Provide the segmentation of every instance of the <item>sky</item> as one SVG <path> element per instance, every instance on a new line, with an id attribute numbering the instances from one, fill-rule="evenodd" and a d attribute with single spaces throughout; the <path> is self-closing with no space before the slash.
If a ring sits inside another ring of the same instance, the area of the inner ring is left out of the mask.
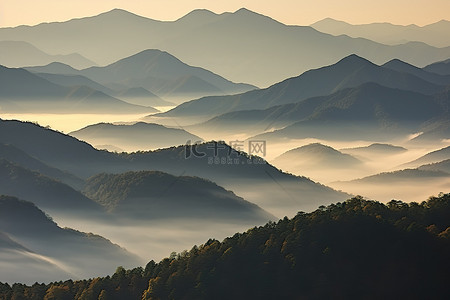
<path id="1" fill-rule="evenodd" d="M 95 15 L 116 8 L 121 8 L 146 17 L 161 20 L 176 20 L 194 9 L 203 8 L 219 13 L 236 10 L 243 7 L 271 17 L 286 24 L 297 25 L 309 25 L 324 18 L 329 17 L 355 24 L 362 24 L 376 22 L 388 22 L 401 25 L 416 24 L 422 26 L 444 19 L 450 20 L 450 0 L 345 0 L 221 0 L 84 0 L 0 0 L 0 27 L 11 27 L 21 25 L 34 25 L 44 22 L 63 21 L 75 18 Z"/>

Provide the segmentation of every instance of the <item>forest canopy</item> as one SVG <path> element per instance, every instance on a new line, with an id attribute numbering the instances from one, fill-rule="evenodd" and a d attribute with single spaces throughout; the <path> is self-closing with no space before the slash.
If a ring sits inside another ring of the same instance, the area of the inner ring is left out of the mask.
<path id="1" fill-rule="evenodd" d="M 151 261 L 143 268 L 139 267 L 128 271 L 119 266 L 112 276 L 87 280 L 58 282 L 28 286 L 20 284 L 0 284 L 0 299 L 196 299 L 310 299 L 314 298 L 405 299 L 445 299 L 448 294 L 448 283 L 450 276 L 450 194 L 441 194 L 421 203 L 410 203 L 394 200 L 384 204 L 357 196 L 344 202 L 321 207 L 312 213 L 299 212 L 293 219 L 285 218 L 277 222 L 269 222 L 265 226 L 253 228 L 244 233 L 238 233 L 222 241 L 211 239 L 204 244 L 178 254 L 174 253 L 158 263 Z"/>

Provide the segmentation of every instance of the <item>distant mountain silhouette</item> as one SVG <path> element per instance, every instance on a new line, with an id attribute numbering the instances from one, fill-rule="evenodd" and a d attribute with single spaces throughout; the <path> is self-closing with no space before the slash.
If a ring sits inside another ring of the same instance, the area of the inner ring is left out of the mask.
<path id="1" fill-rule="evenodd" d="M 276 218 L 255 205 L 246 201 L 212 182 L 197 177 L 175 176 L 160 172 L 152 171 L 142 171 L 140 172 L 129 172 L 122 174 L 102 174 L 89 178 L 84 189 L 84 193 L 104 206 L 111 212 L 120 217 L 131 218 L 131 220 L 142 219 L 150 220 L 161 219 L 193 219 L 234 220 L 234 222 L 254 224 L 255 221 L 263 223 Z"/>
<path id="2" fill-rule="evenodd" d="M 16 198 L 7 196 L 0 196 L 0 231 L 5 233 L 19 243 L 34 252 L 47 257 L 63 266 L 64 269 L 73 274 L 74 279 L 81 277 L 93 277 L 113 272 L 116 268 L 115 264 L 123 264 L 133 266 L 140 264 L 139 259 L 122 248 L 112 243 L 108 240 L 100 236 L 90 233 L 84 233 L 68 228 L 61 228 L 54 222 L 42 211 L 33 204 L 29 202 L 20 200 Z M 42 280 L 49 275 L 44 273 L 42 279 L 36 274 L 36 282 Z"/>
<path id="3" fill-rule="evenodd" d="M 450 181 L 450 174 L 437 170 L 411 169 L 404 169 L 396 171 L 385 172 L 353 180 L 336 182 L 330 183 L 334 188 L 361 195 L 385 202 L 393 199 L 402 200 L 409 197 L 410 201 L 419 201 L 425 197 L 430 197 L 424 195 L 437 195 L 448 188 Z"/>
<path id="4" fill-rule="evenodd" d="M 202 141 L 201 138 L 182 129 L 168 128 L 161 125 L 139 122 L 132 125 L 117 125 L 106 123 L 102 123 L 91 125 L 76 131 L 69 133 L 69 135 L 88 142 L 94 145 L 102 144 L 113 145 L 128 151 L 151 150 L 186 144 L 187 141 Z"/>
<path id="5" fill-rule="evenodd" d="M 450 75 L 450 59 L 447 59 L 447 60 L 439 62 L 433 63 L 425 67 L 424 68 L 425 71 L 431 72 L 442 75 Z"/>
<path id="6" fill-rule="evenodd" d="M 319 168 L 324 169 L 333 168 L 350 169 L 361 164 L 359 160 L 350 155 L 342 153 L 331 147 L 318 143 L 313 143 L 287 151 L 273 160 L 274 165 L 284 164 L 285 165 L 297 165 L 298 167 L 309 168 Z"/>
<path id="7" fill-rule="evenodd" d="M 450 159 L 450 146 L 444 148 L 434 151 L 433 151 L 417 159 L 406 164 L 404 164 L 404 166 L 411 167 L 416 167 L 427 164 L 440 162 L 444 160 Z"/>
<path id="8" fill-rule="evenodd" d="M 417 67 L 397 59 L 394 59 L 382 65 L 382 67 L 394 70 L 399 72 L 408 73 L 429 82 L 439 85 L 450 85 L 450 75 L 442 75 L 431 72 L 426 71 Z"/>
<path id="9" fill-rule="evenodd" d="M 102 208 L 97 204 L 69 186 L 40 174 L 26 169 L 20 166 L 11 163 L 3 159 L 0 159 L 0 194 L 15 196 L 22 199 L 27 199 L 46 210 L 78 214 L 81 212 L 86 215 L 92 214 L 93 215 L 102 213 Z"/>
<path id="10" fill-rule="evenodd" d="M 57 62 L 53 62 L 46 65 L 35 66 L 29 67 L 24 67 L 22 68 L 33 73 L 55 74 L 64 75 L 71 75 L 79 73 L 79 69 L 74 68 L 71 66 L 63 63 Z"/>
<path id="11" fill-rule="evenodd" d="M 231 13 L 215 14 L 205 10 L 197 10 L 175 21 L 159 21 L 141 17 L 123 10 L 116 9 L 96 16 L 67 21 L 20 27 L 0 29 L 0 40 L 20 40 L 28 42 L 49 53 L 78 53 L 103 65 L 110 64 L 118 60 L 147 49 L 161 49 L 174 55 L 186 63 L 207 69 L 235 82 L 247 82 L 256 86 L 265 87 L 308 70 L 330 64 L 353 53 L 363 56 L 379 64 L 397 58 L 420 67 L 450 57 L 450 48 L 436 48 L 419 42 L 414 42 L 393 46 L 381 44 L 365 39 L 329 35 L 307 26 L 287 26 L 266 16 L 244 9 Z M 447 36 L 448 30 L 444 30 L 442 35 Z"/>
<path id="12" fill-rule="evenodd" d="M 2 159 L 30 170 L 35 171 L 41 174 L 69 185 L 76 189 L 81 189 L 84 184 L 83 180 L 71 174 L 52 167 L 32 157 L 26 153 L 14 146 L 0 143 L 0 159 Z"/>
<path id="13" fill-rule="evenodd" d="M 402 182 L 406 180 L 418 180 L 428 178 L 437 178 L 435 179 L 444 178 L 450 178 L 450 174 L 440 171 L 436 171 L 413 169 L 406 169 L 398 171 L 390 172 L 386 172 L 366 177 L 361 179 L 353 180 L 352 183 L 382 183 L 380 182 L 389 183 Z"/>
<path id="14" fill-rule="evenodd" d="M 374 157 L 384 156 L 388 156 L 400 154 L 408 151 L 406 148 L 389 144 L 373 143 L 368 146 L 362 147 L 348 148 L 340 149 L 341 152 L 345 153 L 359 157 L 361 156 L 370 159 Z"/>
<path id="15" fill-rule="evenodd" d="M 209 142 L 198 145 L 172 147 L 160 150 L 123 155 L 96 150 L 88 144 L 81 142 L 74 138 L 33 124 L 16 121 L 0 121 L 0 140 L 13 145 L 44 162 L 50 165 L 84 178 L 103 172 L 114 173 L 137 170 L 156 170 L 178 176 L 182 175 L 199 177 L 211 180 L 221 186 L 232 191 L 277 216 L 287 214 L 294 209 L 308 210 L 324 199 L 337 200 L 345 199 L 348 195 L 344 193 L 340 193 L 303 177 L 294 176 L 284 173 L 257 157 L 250 157 L 243 153 L 237 152 L 224 143 Z"/>
<path id="16" fill-rule="evenodd" d="M 69 87 L 65 87 L 53 83 L 23 69 L 7 68 L 0 65 L 0 105 L 3 112 L 66 112 L 77 113 L 75 112 L 104 113 L 118 113 L 155 112 L 158 111 L 150 107 L 144 107 L 129 104 L 86 86 Z"/>
<path id="17" fill-rule="evenodd" d="M 13 41 L 0 41 L 0 64 L 9 67 L 21 67 L 45 65 L 54 62 L 59 62 L 67 64 L 77 68 L 86 68 L 97 64 L 76 53 L 65 55 L 51 55 L 44 52 L 29 43 L 15 40 Z"/>
<path id="18" fill-rule="evenodd" d="M 347 35 L 353 37 L 360 37 L 369 39 L 380 43 L 393 45 L 416 41 L 425 43 L 437 47 L 446 47 L 450 46 L 450 39 L 447 34 L 450 30 L 450 21 L 444 20 L 424 26 L 410 25 L 396 25 L 388 23 L 381 23 L 361 24 L 355 25 L 329 18 L 327 18 L 310 25 L 314 28 L 322 32 L 334 35 Z"/>
<path id="19" fill-rule="evenodd" d="M 351 55 L 330 66 L 308 71 L 297 77 L 291 78 L 276 84 L 268 88 L 231 96 L 207 97 L 187 102 L 161 115 L 174 117 L 191 116 L 213 116 L 233 111 L 244 110 L 265 109 L 273 106 L 290 103 L 296 103 L 315 96 L 325 96 L 346 88 L 354 88 L 363 84 L 372 82 L 386 87 L 411 91 L 429 95 L 437 93 L 445 88 L 443 86 L 434 84 L 408 73 L 396 71 L 376 65 L 365 59 L 355 55 Z"/>
<path id="20" fill-rule="evenodd" d="M 450 174 L 450 159 L 447 159 L 440 162 L 424 165 L 421 166 L 417 169 L 421 170 L 432 171 L 436 171 L 445 172 Z"/>

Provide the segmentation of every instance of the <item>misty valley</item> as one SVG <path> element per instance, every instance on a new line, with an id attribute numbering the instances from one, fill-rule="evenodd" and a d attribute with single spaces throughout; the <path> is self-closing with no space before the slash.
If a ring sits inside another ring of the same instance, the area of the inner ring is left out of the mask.
<path id="1" fill-rule="evenodd" d="M 328 18 L 308 26 L 288 25 L 246 9 L 220 14 L 198 9 L 174 21 L 158 21 L 116 9 L 95 16 L 38 25 L 0 28 L 0 299 L 328 299 L 332 298 L 403 299 L 445 299 L 448 294 L 450 235 L 450 21 L 400 30 L 401 25 L 383 24 L 353 25 Z"/>

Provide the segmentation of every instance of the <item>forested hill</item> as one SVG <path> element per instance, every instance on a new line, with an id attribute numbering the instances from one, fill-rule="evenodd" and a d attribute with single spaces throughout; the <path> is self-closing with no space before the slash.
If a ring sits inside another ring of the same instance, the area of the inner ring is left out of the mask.
<path id="1" fill-rule="evenodd" d="M 421 203 L 406 203 L 393 200 L 386 205 L 356 197 L 343 202 L 320 208 L 312 213 L 299 213 L 292 219 L 286 218 L 226 239 L 222 242 L 212 239 L 199 247 L 195 246 L 189 251 L 172 255 L 158 263 L 152 261 L 145 267 L 126 271 L 120 266 L 113 276 L 73 282 L 69 281 L 42 285 L 36 284 L 31 287 L 17 284 L 10 286 L 6 284 L 0 285 L 0 299 L 446 299 L 448 295 L 448 285 L 450 274 L 450 194 L 442 194 Z"/>

